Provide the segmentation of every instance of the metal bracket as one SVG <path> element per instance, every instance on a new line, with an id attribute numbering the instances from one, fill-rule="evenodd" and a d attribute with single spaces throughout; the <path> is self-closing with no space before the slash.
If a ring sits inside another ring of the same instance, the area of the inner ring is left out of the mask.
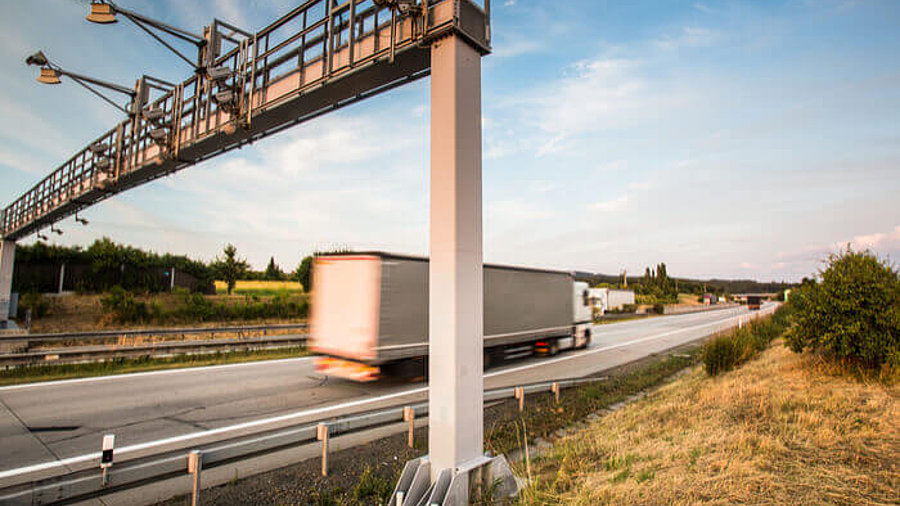
<path id="1" fill-rule="evenodd" d="M 481 495 L 490 490 L 493 495 L 490 499 L 495 500 L 515 497 L 518 493 L 518 484 L 506 459 L 503 455 L 495 457 L 484 455 L 462 465 L 455 469 L 442 469 L 434 483 L 430 483 L 431 465 L 428 455 L 407 462 L 388 503 L 389 506 L 464 506 L 469 504 L 470 499 L 478 491 Z"/>

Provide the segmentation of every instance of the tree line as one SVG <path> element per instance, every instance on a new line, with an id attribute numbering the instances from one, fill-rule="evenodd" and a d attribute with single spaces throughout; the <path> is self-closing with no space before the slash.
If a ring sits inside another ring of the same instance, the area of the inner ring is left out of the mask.
<path id="1" fill-rule="evenodd" d="M 350 251 L 346 248 L 340 247 L 327 251 L 317 251 L 310 255 L 305 256 L 297 266 L 289 273 L 283 271 L 277 264 L 272 256 L 264 271 L 251 271 L 248 262 L 243 258 L 238 256 L 236 247 L 232 244 L 227 244 L 223 250 L 223 255 L 215 259 L 211 265 L 219 280 L 226 281 L 228 295 L 232 293 L 238 280 L 296 281 L 300 283 L 304 291 L 308 292 L 311 287 L 311 279 L 312 263 L 315 256 L 331 253 L 338 253 Z"/>
<path id="2" fill-rule="evenodd" d="M 742 293 L 777 293 L 798 285 L 787 281 L 775 282 L 764 282 L 748 279 L 709 279 L 705 280 L 686 278 L 670 277 L 667 272 L 667 267 L 664 262 L 659 264 L 654 268 L 647 267 L 642 276 L 628 276 L 626 285 L 626 278 L 622 275 L 612 275 L 576 272 L 576 278 L 589 282 L 593 286 L 603 286 L 617 288 L 626 288 L 634 290 L 636 294 L 666 299 L 673 299 L 680 293 L 699 295 L 706 293 L 710 293 L 718 295 Z"/>
<path id="3" fill-rule="evenodd" d="M 21 293 L 46 291 L 56 286 L 61 264 L 66 266 L 67 285 L 84 292 L 107 292 L 117 286 L 132 292 L 157 292 L 170 290 L 169 277 L 173 267 L 179 276 L 187 274 L 196 280 L 194 292 L 214 293 L 214 280 L 222 280 L 227 282 L 229 295 L 238 280 L 299 281 L 308 292 L 313 256 L 325 252 L 317 252 L 307 256 L 290 272 L 283 271 L 272 256 L 265 270 L 253 271 L 246 260 L 238 255 L 236 246 L 229 244 L 225 246 L 221 255 L 211 262 L 193 259 L 183 255 L 161 254 L 117 243 L 105 237 L 94 241 L 89 247 L 49 245 L 42 242 L 17 246 L 13 289 Z M 343 247 L 333 251 L 346 251 Z"/>

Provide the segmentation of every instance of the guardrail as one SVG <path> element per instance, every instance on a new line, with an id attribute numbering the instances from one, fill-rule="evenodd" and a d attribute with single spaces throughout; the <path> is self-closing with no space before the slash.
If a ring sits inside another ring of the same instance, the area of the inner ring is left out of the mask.
<path id="1" fill-rule="evenodd" d="M 0 342 L 7 341 L 51 342 L 72 341 L 84 341 L 115 338 L 167 336 L 206 334 L 211 335 L 225 333 L 249 334 L 255 332 L 261 332 L 264 336 L 268 331 L 289 330 L 304 330 L 308 327 L 306 323 L 294 323 L 290 324 L 281 324 L 246 326 L 200 327 L 118 330 L 59 333 L 30 333 L 15 335 L 0 335 Z"/>
<path id="2" fill-rule="evenodd" d="M 722 303 L 724 304 L 702 305 L 689 305 L 669 304 L 663 305 L 663 315 L 669 315 L 688 314 L 709 311 L 719 310 L 740 307 L 740 304 L 730 303 Z"/>
<path id="3" fill-rule="evenodd" d="M 0 335 L 0 367 L 13 367 L 44 364 L 54 364 L 146 356 L 166 356 L 176 354 L 201 353 L 224 349 L 233 350 L 283 347 L 306 344 L 307 334 L 271 334 L 307 329 L 306 323 L 267 325 L 211 327 L 168 328 L 59 333 Z M 222 334 L 232 334 L 238 337 L 215 339 L 188 339 L 188 336 L 207 335 L 211 338 Z M 75 343 L 70 346 L 42 347 L 43 344 Z M 107 343 L 112 339 L 116 339 L 117 343 Z M 244 337 L 254 335 L 259 337 Z"/>
<path id="4" fill-rule="evenodd" d="M 234 339 L 175 341 L 165 341 L 139 345 L 74 347 L 66 348 L 55 348 L 24 352 L 0 354 L 0 367 L 8 367 L 55 364 L 149 356 L 160 357 L 180 354 L 199 353 L 206 353 L 218 350 L 240 351 L 246 349 L 270 349 L 304 345 L 308 336 L 303 335 L 290 335 Z"/>
<path id="5" fill-rule="evenodd" d="M 199 482 L 200 469 L 215 468 L 229 463 L 315 442 L 320 439 L 324 425 L 326 434 L 333 437 L 368 430 L 425 416 L 428 412 L 428 403 L 421 403 L 410 406 L 389 408 L 318 422 L 310 422 L 265 433 L 241 437 L 210 444 L 203 448 L 186 452 L 182 450 L 130 460 L 107 468 L 105 473 L 100 469 L 101 453 L 96 454 L 97 468 L 67 473 L 10 486 L 0 487 L 0 504 L 15 506 L 67 503 L 86 500 L 181 476 Z M 484 392 L 485 402 L 515 398 L 520 399 L 520 410 L 525 395 L 548 392 L 557 396 L 560 389 L 607 380 L 603 377 L 565 380 L 489 390 Z"/>

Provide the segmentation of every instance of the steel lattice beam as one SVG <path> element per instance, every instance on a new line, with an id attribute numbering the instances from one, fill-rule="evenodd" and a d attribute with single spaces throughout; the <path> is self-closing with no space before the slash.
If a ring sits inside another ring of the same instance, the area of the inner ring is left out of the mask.
<path id="1" fill-rule="evenodd" d="M 429 43 L 448 34 L 457 34 L 484 54 L 490 51 L 489 18 L 483 9 L 471 0 L 428 0 L 424 15 L 403 17 L 370 0 L 308 0 L 219 58 L 206 73 L 195 74 L 97 138 L 4 209 L 0 218 L 0 237 L 13 242 L 118 193 L 161 177 L 307 120 L 428 75 L 430 68 Z"/>

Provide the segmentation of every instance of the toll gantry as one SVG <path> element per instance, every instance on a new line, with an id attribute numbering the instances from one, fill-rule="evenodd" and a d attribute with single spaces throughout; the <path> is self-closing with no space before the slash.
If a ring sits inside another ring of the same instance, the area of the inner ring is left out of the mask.
<path id="1" fill-rule="evenodd" d="M 309 0 L 254 35 L 224 24 L 232 32 L 223 34 L 216 22 L 204 29 L 195 73 L 183 82 L 169 86 L 143 77 L 136 85 L 127 119 L 96 139 L 5 209 L 0 220 L 0 321 L 6 319 L 16 241 L 104 199 L 320 115 L 431 74 L 431 134 L 429 310 L 429 455 L 407 463 L 393 496 L 401 504 L 465 505 L 477 479 L 484 487 L 500 483 L 499 491 L 516 490 L 516 482 L 504 457 L 483 454 L 483 343 L 481 57 L 490 51 L 490 1 L 465 0 Z M 91 13 L 100 23 L 110 19 L 117 7 L 109 0 L 94 0 Z M 43 65 L 42 78 L 54 81 L 60 71 L 39 53 L 29 63 Z M 223 42 L 234 46 L 222 52 Z"/>
<path id="2" fill-rule="evenodd" d="M 143 77 L 137 83 L 129 117 L 87 145 L 2 211 L 0 234 L 5 242 L 18 240 L 109 197 L 344 106 L 426 76 L 430 71 L 430 42 L 454 32 L 485 54 L 490 48 L 489 12 L 471 0 L 439 0 L 400 2 L 365 0 L 310 0 L 254 34 L 232 32 L 233 48 L 221 55 L 217 54 L 222 46 L 222 32 L 212 25 L 203 31 L 207 42 L 201 46 L 200 67 L 192 76 L 151 100 L 150 93 L 161 85 Z"/>

